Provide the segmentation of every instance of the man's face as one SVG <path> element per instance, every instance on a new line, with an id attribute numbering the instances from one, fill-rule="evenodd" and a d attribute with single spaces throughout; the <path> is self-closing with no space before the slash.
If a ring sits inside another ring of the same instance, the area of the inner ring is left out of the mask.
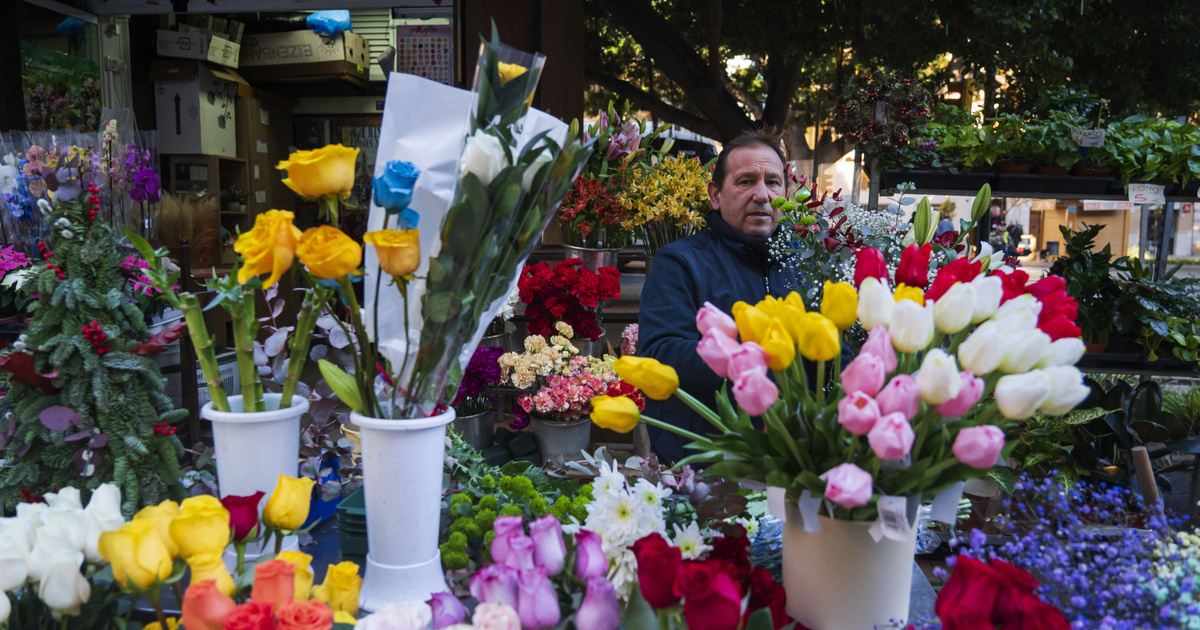
<path id="1" fill-rule="evenodd" d="M 774 150 L 762 145 L 734 148 L 727 157 L 725 180 L 719 188 L 715 182 L 708 183 L 708 193 L 713 209 L 719 211 L 722 217 L 731 227 L 749 236 L 762 237 L 770 236 L 778 224 L 781 214 L 780 210 L 771 207 L 770 202 L 773 198 L 784 196 L 786 192 L 783 164 Z"/>

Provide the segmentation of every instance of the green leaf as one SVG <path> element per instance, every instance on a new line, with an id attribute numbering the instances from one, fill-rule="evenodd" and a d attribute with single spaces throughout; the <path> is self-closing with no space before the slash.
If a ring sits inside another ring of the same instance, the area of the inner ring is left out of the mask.
<path id="1" fill-rule="evenodd" d="M 319 369 L 323 377 L 340 400 L 359 413 L 364 413 L 365 407 L 355 379 L 336 365 L 324 359 L 319 359 L 318 363 Z"/>
<path id="2" fill-rule="evenodd" d="M 122 228 L 130 242 L 146 261 L 151 263 L 152 267 L 158 269 L 158 258 L 154 249 L 147 240 L 131 231 L 126 227 Z"/>
<path id="3" fill-rule="evenodd" d="M 1015 489 L 1016 476 L 1014 472 L 1011 468 L 1000 466 L 995 466 L 987 471 L 985 477 L 991 480 L 995 483 L 1007 493 L 1012 494 Z"/>
<path id="4" fill-rule="evenodd" d="M 770 609 L 765 607 L 757 610 L 750 615 L 745 626 L 745 630 L 774 630 Z"/>
<path id="5" fill-rule="evenodd" d="M 641 593 L 640 587 L 634 588 L 623 618 L 625 630 L 659 630 L 659 625 L 657 617 L 653 609 L 644 598 Z"/>

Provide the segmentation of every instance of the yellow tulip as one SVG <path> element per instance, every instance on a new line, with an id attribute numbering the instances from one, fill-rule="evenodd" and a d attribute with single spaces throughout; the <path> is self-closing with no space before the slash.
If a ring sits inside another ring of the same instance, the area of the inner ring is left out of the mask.
<path id="1" fill-rule="evenodd" d="M 772 370 L 779 371 L 787 369 L 795 359 L 796 349 L 795 343 L 782 322 L 778 319 L 772 319 L 763 338 L 759 343 L 768 355 L 768 365 Z"/>
<path id="2" fill-rule="evenodd" d="M 359 566 L 349 561 L 344 561 L 338 564 L 329 566 L 324 581 L 321 585 L 313 587 L 311 594 L 313 599 L 327 603 L 334 612 L 344 611 L 354 616 L 358 611 L 358 604 L 362 580 L 358 573 Z"/>
<path id="3" fill-rule="evenodd" d="M 841 352 L 840 340 L 840 334 L 835 324 L 828 318 L 818 313 L 810 312 L 805 314 L 800 324 L 801 337 L 796 341 L 801 353 L 809 361 L 830 361 Z"/>
<path id="4" fill-rule="evenodd" d="M 845 330 L 853 326 L 857 319 L 857 309 L 858 303 L 856 291 L 851 284 L 844 282 L 832 283 L 826 280 L 821 305 L 821 313 L 833 321 L 839 329 Z"/>
<path id="5" fill-rule="evenodd" d="M 405 276 L 414 272 L 420 264 L 420 257 L 419 230 L 415 229 L 408 230 L 383 230 L 368 232 L 364 235 L 364 242 L 374 246 L 382 270 L 386 273 L 393 276 Z"/>
<path id="6" fill-rule="evenodd" d="M 276 167 L 279 170 L 286 170 L 288 177 L 281 181 L 300 196 L 315 200 L 327 195 L 337 195 L 344 199 L 349 197 L 355 181 L 355 163 L 359 150 L 336 144 L 313 150 L 303 150 L 292 153 L 287 160 L 279 162 Z"/>
<path id="7" fill-rule="evenodd" d="M 778 300 L 773 296 L 767 295 L 754 306 L 770 318 L 774 318 L 778 316 L 779 307 L 784 303 L 780 300 Z"/>
<path id="8" fill-rule="evenodd" d="M 790 337 L 794 341 L 800 338 L 800 324 L 806 312 L 802 306 L 798 308 L 792 304 L 785 301 L 779 307 L 778 321 L 780 321 Z"/>
<path id="9" fill-rule="evenodd" d="M 338 279 L 357 271 L 362 261 L 362 246 L 333 226 L 323 225 L 305 231 L 301 237 L 296 253 L 311 275 L 324 279 Z"/>
<path id="10" fill-rule="evenodd" d="M 613 362 L 613 369 L 621 379 L 639 389 L 649 398 L 656 400 L 664 400 L 670 397 L 679 387 L 679 378 L 674 368 L 651 358 L 631 356 L 624 356 Z"/>
<path id="11" fill-rule="evenodd" d="M 730 315 L 736 319 L 745 309 L 750 307 L 750 305 L 743 301 L 735 302 L 731 308 Z"/>
<path id="12" fill-rule="evenodd" d="M 172 559 L 165 545 L 155 531 L 154 523 L 148 519 L 136 519 L 115 530 L 101 533 L 98 545 L 98 550 L 101 556 L 111 564 L 114 578 L 123 587 L 130 590 L 144 590 L 171 576 L 173 569 Z"/>
<path id="13" fill-rule="evenodd" d="M 918 287 L 899 284 L 894 292 L 894 299 L 897 303 L 905 299 L 911 300 L 924 307 L 924 299 L 922 290 Z"/>
<path id="14" fill-rule="evenodd" d="M 179 620 L 175 617 L 166 617 L 165 619 L 167 627 L 164 629 L 160 623 L 156 621 L 149 624 L 143 627 L 143 630 L 178 630 L 179 624 Z"/>
<path id="15" fill-rule="evenodd" d="M 797 309 L 801 312 L 805 312 L 806 310 L 805 304 L 800 294 L 795 291 L 791 291 L 783 300 L 784 303 Z"/>
<path id="16" fill-rule="evenodd" d="M 221 551 L 194 554 L 186 559 L 191 571 L 191 583 L 196 583 L 210 579 L 215 581 L 217 590 L 227 596 L 231 597 L 235 590 L 235 583 L 224 563 Z"/>
<path id="17" fill-rule="evenodd" d="M 333 620 L 335 624 L 346 624 L 351 626 L 355 626 L 358 620 L 351 614 L 345 611 L 336 611 L 334 614 Z"/>
<path id="18" fill-rule="evenodd" d="M 311 501 L 312 491 L 315 481 L 306 477 L 294 478 L 280 473 L 278 482 L 263 511 L 263 519 L 269 526 L 282 530 L 295 530 L 300 528 L 307 519 Z"/>
<path id="19" fill-rule="evenodd" d="M 742 342 L 754 341 L 759 342 L 769 325 L 771 318 L 759 308 L 749 306 L 740 310 L 740 313 L 734 315 L 735 323 L 738 329 Z"/>
<path id="20" fill-rule="evenodd" d="M 199 554 L 212 553 L 220 554 L 229 543 L 232 535 L 229 513 L 214 496 L 211 501 L 206 500 L 196 501 L 199 497 L 184 500 L 179 513 L 169 524 L 169 534 L 179 548 L 181 557 L 188 558 Z"/>
<path id="21" fill-rule="evenodd" d="M 640 419 L 640 411 L 634 401 L 624 396 L 612 397 L 604 395 L 597 395 L 591 400 L 592 410 L 590 416 L 595 425 L 622 433 L 627 433 L 637 426 Z"/>
<path id="22" fill-rule="evenodd" d="M 172 558 L 179 557 L 179 548 L 169 534 L 169 524 L 180 512 L 179 504 L 169 500 L 154 506 L 148 506 L 142 509 L 134 515 L 134 520 L 148 520 L 153 523 L 155 532 L 163 542 Z"/>
<path id="23" fill-rule="evenodd" d="M 238 283 L 244 284 L 254 277 L 267 273 L 271 274 L 264 283 L 264 288 L 270 288 L 291 267 L 302 232 L 292 224 L 294 216 L 292 212 L 281 210 L 270 210 L 257 216 L 253 228 L 239 236 L 234 245 L 234 251 L 243 256 L 244 261 L 238 272 Z"/>
<path id="24" fill-rule="evenodd" d="M 283 551 L 278 554 L 277 558 L 293 565 L 295 582 L 294 591 L 294 601 L 308 600 L 313 585 L 314 575 L 311 568 L 312 556 L 299 551 Z"/>

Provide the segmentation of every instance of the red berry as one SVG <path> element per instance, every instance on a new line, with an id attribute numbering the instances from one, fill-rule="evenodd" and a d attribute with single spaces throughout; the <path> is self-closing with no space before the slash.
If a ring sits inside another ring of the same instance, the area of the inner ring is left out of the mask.
<path id="1" fill-rule="evenodd" d="M 53 263 L 49 263 L 46 265 L 46 269 L 54 269 L 55 265 L 51 264 Z"/>

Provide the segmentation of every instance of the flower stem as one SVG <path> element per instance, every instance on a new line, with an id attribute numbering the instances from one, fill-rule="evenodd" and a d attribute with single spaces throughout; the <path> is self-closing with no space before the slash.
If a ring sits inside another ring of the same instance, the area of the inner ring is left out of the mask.
<path id="1" fill-rule="evenodd" d="M 172 588 L 176 598 L 177 604 L 182 605 L 184 597 L 184 592 L 181 584 L 177 581 L 172 583 Z"/>
<path id="2" fill-rule="evenodd" d="M 825 394 L 824 389 L 825 379 L 826 361 L 818 361 L 817 374 L 817 407 L 823 409 L 825 405 Z"/>
<path id="3" fill-rule="evenodd" d="M 325 195 L 318 199 L 319 206 L 325 214 L 331 225 L 335 228 L 340 229 L 338 211 L 338 196 L 336 193 L 331 195 Z"/>
<path id="4" fill-rule="evenodd" d="M 303 305 L 298 315 L 296 327 L 293 337 L 290 343 L 290 352 L 288 368 L 279 405 L 280 409 L 290 407 L 301 373 L 305 366 L 315 324 L 328 297 L 327 290 L 315 284 L 306 291 Z"/>
<path id="5" fill-rule="evenodd" d="M 347 275 L 338 279 L 339 284 L 346 296 L 350 312 L 351 319 L 359 347 L 359 354 L 362 358 L 362 371 L 363 397 L 366 408 L 373 416 L 379 417 L 379 411 L 373 387 L 375 366 L 374 353 L 362 322 L 360 308 L 351 283 Z"/>
<path id="6" fill-rule="evenodd" d="M 717 413 L 686 392 L 681 389 L 676 389 L 675 394 L 679 399 L 699 414 L 706 420 L 722 431 L 728 431 Z"/>
<path id="7" fill-rule="evenodd" d="M 284 536 L 282 531 L 276 531 L 275 534 L 276 537 L 274 551 L 277 556 L 282 550 L 282 545 Z"/>
<path id="8" fill-rule="evenodd" d="M 246 542 L 235 542 L 234 544 L 237 556 L 236 572 L 239 576 L 245 571 L 245 562 Z"/>

